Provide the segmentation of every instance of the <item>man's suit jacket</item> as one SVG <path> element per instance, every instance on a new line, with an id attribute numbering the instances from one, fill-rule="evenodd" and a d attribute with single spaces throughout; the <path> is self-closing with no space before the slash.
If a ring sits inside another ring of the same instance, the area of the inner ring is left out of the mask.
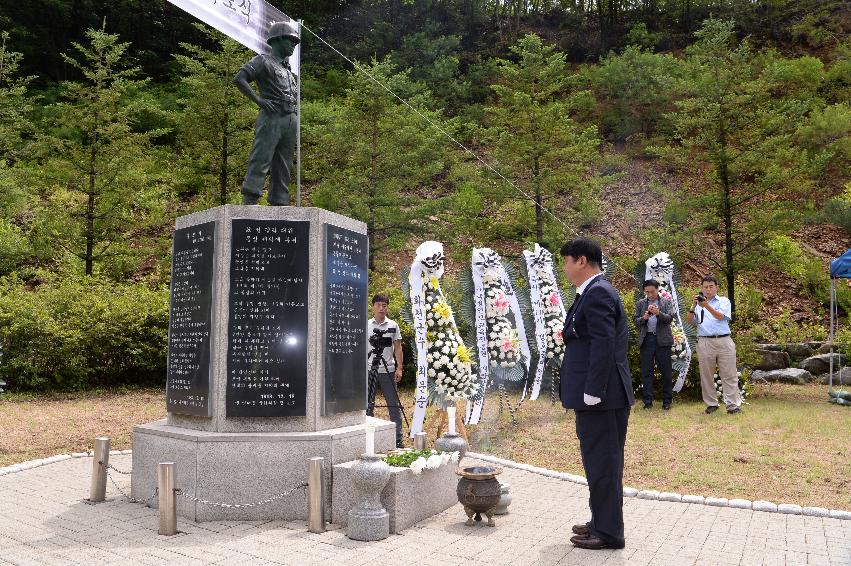
<path id="1" fill-rule="evenodd" d="M 627 318 L 618 293 L 610 283 L 600 276 L 589 284 L 568 311 L 564 329 L 565 352 L 560 370 L 560 396 L 564 407 L 579 410 L 605 410 L 631 407 L 635 402 L 630 371 L 627 358 L 628 338 Z M 585 405 L 584 394 L 600 398 L 601 402 L 595 405 Z"/>
<path id="2" fill-rule="evenodd" d="M 674 315 L 674 306 L 672 301 L 659 296 L 659 306 L 660 312 L 657 316 L 657 324 L 656 329 L 657 341 L 657 345 L 662 347 L 673 346 L 673 337 L 671 329 L 671 325 Z M 646 312 L 650 301 L 645 297 L 637 301 L 634 320 L 637 331 L 637 344 L 641 346 L 647 334 L 647 322 L 643 318 L 644 313 Z"/>

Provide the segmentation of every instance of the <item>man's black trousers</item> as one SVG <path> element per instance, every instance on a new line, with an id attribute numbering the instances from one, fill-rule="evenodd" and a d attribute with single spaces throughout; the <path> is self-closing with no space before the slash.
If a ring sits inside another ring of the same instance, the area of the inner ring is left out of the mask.
<path id="1" fill-rule="evenodd" d="M 625 544 L 623 514 L 623 482 L 624 450 L 630 408 L 599 410 L 575 410 L 576 433 L 579 439 L 581 455 L 590 493 L 589 503 L 591 511 L 591 519 L 588 523 L 591 533 L 615 547 L 621 547 Z"/>
<path id="2" fill-rule="evenodd" d="M 668 405 L 672 403 L 672 369 L 671 346 L 657 346 L 657 335 L 648 333 L 645 337 L 640 349 L 640 357 L 643 397 L 644 404 L 652 403 L 654 392 L 654 360 L 659 369 L 662 376 L 663 388 L 662 398 L 663 404 Z"/>
<path id="3" fill-rule="evenodd" d="M 390 418 L 396 425 L 396 446 L 401 448 L 403 439 L 402 434 L 402 424 L 401 405 L 395 385 L 394 375 L 386 373 L 377 373 L 378 382 L 385 400 Z M 375 397 L 377 388 L 372 383 L 368 390 L 369 394 L 367 411 L 367 415 L 373 416 L 375 404 Z"/>

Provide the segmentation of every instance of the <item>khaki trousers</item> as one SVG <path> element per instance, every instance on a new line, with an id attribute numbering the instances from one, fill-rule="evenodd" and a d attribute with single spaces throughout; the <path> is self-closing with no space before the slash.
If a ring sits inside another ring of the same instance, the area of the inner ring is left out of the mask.
<path id="1" fill-rule="evenodd" d="M 715 389 L 714 374 L 717 366 L 722 388 L 723 400 L 728 410 L 740 406 L 742 402 L 737 374 L 735 342 L 728 336 L 720 338 L 699 337 L 697 349 L 703 401 L 708 406 L 718 406 L 717 394 Z"/>

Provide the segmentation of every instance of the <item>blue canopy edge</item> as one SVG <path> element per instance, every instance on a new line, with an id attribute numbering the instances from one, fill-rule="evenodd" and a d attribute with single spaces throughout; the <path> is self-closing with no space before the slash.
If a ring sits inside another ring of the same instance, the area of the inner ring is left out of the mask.
<path id="1" fill-rule="evenodd" d="M 851 279 L 851 249 L 850 249 L 839 257 L 833 260 L 830 264 L 830 278 L 847 278 Z"/>

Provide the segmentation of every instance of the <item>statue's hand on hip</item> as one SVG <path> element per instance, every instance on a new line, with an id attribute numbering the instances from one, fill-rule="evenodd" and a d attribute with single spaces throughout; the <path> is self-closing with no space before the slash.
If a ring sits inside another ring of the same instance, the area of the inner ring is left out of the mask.
<path id="1" fill-rule="evenodd" d="M 262 109 L 267 111 L 273 113 L 277 112 L 277 108 L 276 104 L 272 101 L 264 98 L 258 98 L 258 106 Z"/>

